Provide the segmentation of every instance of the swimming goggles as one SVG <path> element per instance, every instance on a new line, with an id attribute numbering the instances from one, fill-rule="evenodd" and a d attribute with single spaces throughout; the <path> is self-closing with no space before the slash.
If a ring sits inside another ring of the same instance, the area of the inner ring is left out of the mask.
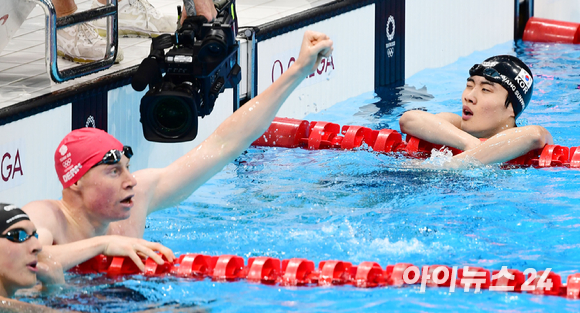
<path id="1" fill-rule="evenodd" d="M 506 98 L 505 105 L 507 108 L 511 101 L 510 97 L 511 93 L 509 92 L 510 88 L 509 86 L 505 84 L 499 72 L 495 69 L 491 67 L 486 67 L 481 64 L 475 64 L 469 71 L 470 76 L 482 76 L 488 80 L 492 82 L 498 83 L 504 87 L 508 92 L 508 97 Z"/>
<path id="2" fill-rule="evenodd" d="M 123 147 L 122 151 L 121 151 L 114 149 L 110 150 L 106 153 L 101 161 L 94 165 L 94 167 L 95 167 L 102 164 L 108 164 L 106 165 L 114 164 L 118 163 L 121 159 L 122 155 L 126 155 L 125 156 L 130 159 L 133 155 L 132 147 L 128 146 L 123 146 Z"/>
<path id="3" fill-rule="evenodd" d="M 480 64 L 476 64 L 469 70 L 469 74 L 472 76 L 482 76 L 491 81 L 496 82 L 502 82 L 502 79 L 500 73 L 495 69 L 490 67 L 486 67 Z"/>
<path id="4" fill-rule="evenodd" d="M 18 228 L 19 229 L 14 229 L 10 230 L 5 234 L 4 235 L 0 235 L 0 238 L 4 238 L 16 243 L 21 243 L 26 241 L 32 237 L 36 237 L 38 240 L 38 235 L 36 231 L 29 235 L 24 229 Z"/>

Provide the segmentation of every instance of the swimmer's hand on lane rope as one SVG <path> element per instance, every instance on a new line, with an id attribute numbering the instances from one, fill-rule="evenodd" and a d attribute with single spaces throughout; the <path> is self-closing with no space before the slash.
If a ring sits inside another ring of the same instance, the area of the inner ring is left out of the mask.
<path id="1" fill-rule="evenodd" d="M 138 267 L 141 271 L 145 272 L 145 266 L 141 258 L 148 257 L 152 259 L 158 264 L 164 264 L 164 260 L 155 251 L 162 253 L 169 262 L 173 262 L 175 257 L 172 251 L 168 248 L 158 243 L 150 242 L 144 239 L 113 235 L 94 237 L 101 242 L 102 248 L 101 253 L 107 256 L 112 256 L 129 257 Z M 37 275 L 38 280 L 42 282 L 42 288 L 47 290 L 55 286 L 61 285 L 65 283 L 62 265 L 48 254 L 40 253 L 37 265 L 38 270 Z"/>
<path id="2" fill-rule="evenodd" d="M 333 42 L 327 35 L 319 32 L 311 31 L 307 30 L 304 35 L 298 59 L 294 64 L 298 66 L 303 71 L 305 75 L 309 75 L 317 69 L 322 59 L 331 56 L 333 49 Z"/>
<path id="3" fill-rule="evenodd" d="M 154 251 L 158 251 L 165 256 L 169 262 L 174 262 L 175 257 L 172 251 L 168 248 L 158 243 L 148 241 L 144 239 L 113 235 L 107 236 L 109 240 L 102 254 L 109 256 L 122 256 L 129 257 L 138 266 L 141 271 L 145 272 L 145 266 L 140 257 L 148 257 L 154 260 L 158 264 L 164 264 L 164 260 Z"/>

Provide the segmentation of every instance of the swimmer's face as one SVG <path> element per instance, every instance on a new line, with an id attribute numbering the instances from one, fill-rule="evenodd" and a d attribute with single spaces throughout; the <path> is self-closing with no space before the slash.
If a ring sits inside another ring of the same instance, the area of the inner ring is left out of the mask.
<path id="1" fill-rule="evenodd" d="M 473 76 L 467 79 L 466 87 L 462 95 L 462 114 L 461 129 L 478 138 L 488 138 L 504 130 L 515 126 L 515 117 L 511 103 L 506 108 L 505 103 L 508 96 L 508 92 L 500 84 L 489 81 L 481 76 Z"/>
<path id="2" fill-rule="evenodd" d="M 130 211 L 133 206 L 134 187 L 137 183 L 134 177 L 129 170 L 129 159 L 123 155 L 120 162 L 108 165 L 104 164 L 98 165 L 90 170 L 74 185 L 70 188 L 76 188 L 82 195 L 83 206 L 91 209 L 91 214 L 93 214 L 103 221 L 110 222 L 126 219 L 130 216 Z"/>
<path id="3" fill-rule="evenodd" d="M 35 285 L 37 281 L 36 274 L 36 267 L 38 260 L 38 253 L 41 251 L 42 247 L 38 239 L 34 236 L 21 243 L 13 242 L 5 238 L 0 238 L 0 274 L 0 295 L 3 293 L 2 286 L 7 297 L 13 295 L 16 290 L 23 288 L 29 288 Z M 28 220 L 23 220 L 13 225 L 2 233 L 3 235 L 12 230 L 21 229 L 25 230 L 28 235 L 32 234 L 36 229 L 33 223 Z"/>

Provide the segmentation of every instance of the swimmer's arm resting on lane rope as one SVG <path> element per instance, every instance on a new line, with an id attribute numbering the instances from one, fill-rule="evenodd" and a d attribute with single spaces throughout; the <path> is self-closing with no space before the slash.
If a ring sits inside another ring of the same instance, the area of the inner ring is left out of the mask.
<path id="1" fill-rule="evenodd" d="M 28 215 L 37 228 L 40 242 L 43 246 L 43 250 L 39 253 L 38 279 L 46 285 L 63 283 L 63 272 L 99 254 L 104 254 L 112 256 L 130 256 L 142 270 L 144 266 L 137 255 L 142 255 L 150 257 L 160 265 L 164 261 L 153 251 L 159 251 L 165 255 L 168 260 L 173 260 L 174 256 L 171 250 L 157 243 L 152 243 L 139 238 L 116 236 L 99 236 L 70 243 L 59 244 L 55 238 L 65 237 L 59 233 L 63 231 L 59 225 L 66 224 L 62 213 L 51 200 L 42 200 L 29 203 L 22 208 Z"/>
<path id="2" fill-rule="evenodd" d="M 550 133 L 544 127 L 535 125 L 507 129 L 493 136 L 484 142 L 473 148 L 455 156 L 454 159 L 460 161 L 470 158 L 474 158 L 483 164 L 502 163 L 512 160 L 533 150 L 542 149 L 545 145 L 549 145 L 553 144 L 553 139 Z"/>
<path id="3" fill-rule="evenodd" d="M 399 121 L 401 130 L 403 132 L 432 143 L 449 146 L 466 151 L 454 157 L 455 160 L 460 161 L 470 157 L 475 159 L 484 164 L 500 163 L 509 161 L 527 153 L 532 150 L 543 148 L 547 144 L 553 144 L 552 135 L 543 127 L 534 125 L 514 128 L 503 131 L 493 136 L 483 143 L 477 138 L 460 129 L 461 116 L 451 113 L 444 113 L 434 114 L 417 110 L 405 112 Z"/>
<path id="4" fill-rule="evenodd" d="M 154 251 L 160 251 L 169 261 L 173 261 L 175 257 L 172 251 L 168 248 L 158 243 L 148 241 L 140 238 L 136 238 L 114 235 L 105 235 L 77 241 L 71 243 L 54 245 L 43 245 L 43 250 L 41 253 L 45 259 L 53 260 L 61 265 L 63 270 L 65 271 L 100 254 L 111 256 L 123 256 L 131 258 L 140 269 L 144 271 L 145 267 L 139 256 L 150 257 L 159 264 L 164 264 L 163 258 Z"/>
<path id="5" fill-rule="evenodd" d="M 332 49 L 332 42 L 325 34 L 309 31 L 305 31 L 298 59 L 290 68 L 262 93 L 245 104 L 225 120 L 205 141 L 165 168 L 161 169 L 146 169 L 133 173 L 138 182 L 135 188 L 138 192 L 150 196 L 146 204 L 138 208 L 147 210 L 147 214 L 178 204 L 191 195 L 194 191 L 222 169 L 226 165 L 242 153 L 256 139 L 265 132 L 273 120 L 280 107 L 298 85 L 311 73 L 315 71 L 322 58 L 330 56 Z"/>
<path id="6" fill-rule="evenodd" d="M 480 144 L 480 140 L 461 129 L 461 116 L 451 113 L 446 112 L 435 114 L 419 110 L 412 110 L 404 113 L 399 120 L 400 128 L 402 132 L 435 144 L 443 145 L 465 151 L 472 149 Z"/>

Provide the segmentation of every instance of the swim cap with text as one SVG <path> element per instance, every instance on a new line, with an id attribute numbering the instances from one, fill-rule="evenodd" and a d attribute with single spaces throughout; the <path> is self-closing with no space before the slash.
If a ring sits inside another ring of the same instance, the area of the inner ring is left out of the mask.
<path id="1" fill-rule="evenodd" d="M 6 230 L 11 226 L 23 220 L 29 220 L 29 216 L 19 208 L 13 205 L 2 203 L 0 203 L 0 233 L 2 233 Z"/>
<path id="2" fill-rule="evenodd" d="M 55 152 L 55 168 L 59 179 L 65 190 L 76 182 L 97 163 L 101 161 L 104 155 L 109 151 L 113 149 L 122 150 L 123 146 L 117 139 L 104 131 L 96 128 L 82 128 L 71 131 L 61 142 Z"/>
<path id="3" fill-rule="evenodd" d="M 531 100 L 533 89 L 533 76 L 531 71 L 527 65 L 518 58 L 510 55 L 499 55 L 487 59 L 483 62 L 472 67 L 469 72 L 470 76 L 482 76 L 490 81 L 498 83 L 504 87 L 507 91 L 509 100 L 512 104 L 516 120 L 526 108 Z"/>

